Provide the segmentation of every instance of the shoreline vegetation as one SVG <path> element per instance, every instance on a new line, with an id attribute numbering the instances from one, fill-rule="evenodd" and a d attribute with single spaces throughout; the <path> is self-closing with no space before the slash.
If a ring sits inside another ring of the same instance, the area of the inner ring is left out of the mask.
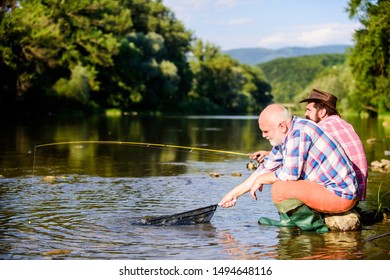
<path id="1" fill-rule="evenodd" d="M 190 112 L 186 113 L 180 112 L 167 112 L 147 110 L 143 111 L 130 111 L 117 108 L 105 108 L 107 109 L 87 110 L 78 110 L 70 109 L 62 110 L 55 112 L 37 111 L 27 112 L 0 112 L 0 120 L 13 120 L 31 118 L 63 118 L 73 118 L 89 116 L 121 117 L 126 116 L 138 117 L 145 116 L 157 117 L 178 116 L 246 116 L 255 117 L 259 115 L 260 111 L 248 113 L 213 113 L 209 112 L 204 114 L 195 114 Z M 302 116 L 305 108 L 298 104 L 292 104 L 280 103 L 291 111 L 293 115 Z M 360 113 L 352 111 L 341 111 L 343 117 L 356 117 L 362 119 L 368 119 L 371 117 L 368 113 L 362 112 Z M 385 127 L 390 127 L 390 112 L 387 112 L 378 114 L 377 118 L 382 121 L 382 125 Z"/>
<path id="2" fill-rule="evenodd" d="M 354 35 L 354 44 L 343 54 L 321 54 L 277 59 L 256 65 L 245 64 L 222 52 L 220 47 L 204 41 L 187 28 L 162 1 L 88 0 L 55 2 L 0 0 L 0 72 L 5 74 L 0 77 L 0 110 L 4 116 L 34 114 L 50 115 L 82 113 L 102 113 L 107 109 L 115 108 L 125 112 L 204 115 L 211 114 L 256 114 L 271 103 L 296 103 L 315 87 L 332 93 L 341 99 L 338 106 L 342 112 L 354 112 L 372 117 L 390 113 L 390 82 L 388 77 L 390 29 L 387 25 L 390 6 L 387 1 L 349 1 L 346 11 L 351 19 L 359 20 L 363 26 Z"/>

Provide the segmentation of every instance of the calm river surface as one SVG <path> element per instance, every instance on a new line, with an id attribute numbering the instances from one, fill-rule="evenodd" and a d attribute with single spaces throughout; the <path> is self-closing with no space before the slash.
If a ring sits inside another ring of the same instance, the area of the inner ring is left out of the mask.
<path id="1" fill-rule="evenodd" d="M 39 146 L 43 144 L 74 141 L 113 141 L 159 143 L 247 153 L 260 149 L 270 149 L 269 142 L 262 139 L 257 123 L 257 116 L 177 117 L 158 117 L 123 116 L 119 117 L 52 118 L 19 121 L 1 120 L 0 128 L 0 259 L 130 259 L 145 260 L 176 259 L 264 259 L 268 260 L 313 259 L 390 259 L 390 236 L 370 241 L 364 240 L 390 231 L 390 221 L 381 222 L 357 232 L 316 234 L 290 229 L 258 225 L 257 221 L 260 216 L 279 218 L 271 200 L 269 186 L 265 186 L 258 201 L 253 201 L 248 194 L 243 196 L 235 207 L 228 209 L 218 208 L 210 223 L 201 225 L 153 227 L 133 225 L 133 221 L 145 216 L 172 214 L 218 203 L 223 195 L 251 174 L 246 170 L 247 156 L 194 150 L 143 147 L 125 144 L 92 144 L 80 143 Z M 390 150 L 390 126 L 382 120 L 349 119 L 364 142 L 369 163 L 375 160 L 390 159 L 384 152 Z M 376 209 L 378 190 L 383 194 L 390 190 L 390 173 L 370 171 L 367 201 L 360 205 L 365 209 Z M 390 206 L 389 194 L 381 201 L 384 206 Z"/>

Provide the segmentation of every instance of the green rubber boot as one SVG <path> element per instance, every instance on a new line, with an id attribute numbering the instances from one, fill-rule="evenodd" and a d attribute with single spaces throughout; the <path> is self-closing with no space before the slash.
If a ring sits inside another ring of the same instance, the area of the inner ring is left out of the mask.
<path id="1" fill-rule="evenodd" d="M 282 227 L 296 227 L 295 223 L 291 221 L 290 217 L 287 214 L 283 213 L 279 213 L 280 219 L 280 221 L 275 220 L 264 217 L 261 217 L 258 221 L 259 224 L 264 225 L 268 225 Z"/>
<path id="2" fill-rule="evenodd" d="M 275 206 L 278 210 L 279 211 L 280 221 L 275 220 L 263 217 L 261 217 L 258 221 L 259 224 L 264 225 L 268 225 L 282 227 L 296 227 L 295 223 L 294 223 L 286 213 L 287 212 L 292 209 L 295 209 L 300 206 L 303 205 L 302 201 L 295 199 L 287 199 L 287 200 L 277 203 L 274 204 Z"/>
<path id="3" fill-rule="evenodd" d="M 320 214 L 316 211 L 311 209 L 307 206 L 306 205 L 302 205 L 296 209 L 291 211 L 287 214 L 290 218 L 290 219 L 296 226 L 305 231 L 313 231 L 319 233 L 325 233 L 329 231 Z"/>

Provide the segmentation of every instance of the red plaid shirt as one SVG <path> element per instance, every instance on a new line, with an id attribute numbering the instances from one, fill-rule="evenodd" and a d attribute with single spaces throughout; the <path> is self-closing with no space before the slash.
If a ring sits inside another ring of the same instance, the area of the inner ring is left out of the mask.
<path id="1" fill-rule="evenodd" d="M 318 123 L 328 133 L 339 142 L 352 162 L 354 170 L 356 174 L 360 196 L 360 200 L 364 201 L 366 198 L 366 190 L 368 171 L 366 156 L 362 143 L 359 137 L 356 133 L 353 127 L 343 119 L 336 115 L 332 115 Z"/>

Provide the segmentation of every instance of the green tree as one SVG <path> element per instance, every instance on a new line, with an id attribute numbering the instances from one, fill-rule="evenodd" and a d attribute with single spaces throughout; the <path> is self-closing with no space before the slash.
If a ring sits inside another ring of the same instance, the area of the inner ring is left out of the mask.
<path id="1" fill-rule="evenodd" d="M 191 85 L 191 74 L 186 55 L 190 48 L 191 34 L 174 16 L 172 12 L 159 1 L 145 0 L 86 0 L 74 1 L 52 0 L 34 0 L 26 1 L 20 0 L 20 6 L 13 5 L 14 1 L 2 1 L 0 17 L 0 71 L 8 75 L 0 77 L 0 104 L 5 108 L 14 103 L 19 106 L 23 105 L 30 109 L 42 105 L 47 111 L 77 104 L 81 106 L 119 107 L 125 109 L 148 109 L 155 110 L 175 108 L 177 101 L 186 97 Z M 12 9 L 3 9 L 4 5 L 11 5 Z"/>
<path id="2" fill-rule="evenodd" d="M 254 67 L 246 65 L 242 65 L 245 71 L 245 83 L 242 90 L 250 95 L 250 99 L 248 111 L 258 113 L 264 109 L 268 104 L 272 103 L 273 100 L 272 89 L 271 85 L 267 82 L 265 76 L 262 71 L 258 67 Z"/>
<path id="3" fill-rule="evenodd" d="M 53 0 L 28 0 L 12 1 L 1 1 L 0 26 L 0 71 L 7 74 L 0 77 L 0 106 L 10 109 L 15 104 L 20 111 L 29 110 L 49 111 L 56 110 L 115 107 L 127 110 L 154 110 L 174 112 L 180 109 L 186 112 L 191 105 L 195 112 L 209 112 L 242 113 L 250 111 L 257 111 L 272 100 L 271 89 L 260 70 L 239 63 L 227 55 L 223 55 L 218 47 L 197 40 L 193 50 L 191 44 L 195 38 L 160 0 L 83 0 L 75 1 Z"/>
<path id="4" fill-rule="evenodd" d="M 137 0 L 123 0 L 123 5 L 131 9 L 131 17 L 133 24 L 133 31 L 120 39 L 120 54 L 115 57 L 115 67 L 109 72 L 103 74 L 112 77 L 117 83 L 118 94 L 109 96 L 107 106 L 118 106 L 126 109 L 143 110 L 163 110 L 168 111 L 177 110 L 177 102 L 182 102 L 191 86 L 191 73 L 186 56 L 190 49 L 190 43 L 192 39 L 192 34 L 184 28 L 183 24 L 177 20 L 172 12 L 159 1 Z M 112 92 L 109 87 L 104 92 Z"/>
<path id="5" fill-rule="evenodd" d="M 354 37 L 355 44 L 349 57 L 349 63 L 356 81 L 356 85 L 352 97 L 356 109 L 360 111 L 364 111 L 368 112 L 370 116 L 377 116 L 380 111 L 386 112 L 390 111 L 390 84 L 389 80 L 390 64 L 390 0 L 379 0 L 375 1 L 365 0 L 350 0 L 347 10 L 350 17 L 358 19 L 362 26 L 355 32 Z"/>
<path id="6" fill-rule="evenodd" d="M 96 79 L 98 72 L 105 68 L 113 65 L 113 55 L 118 53 L 119 46 L 112 32 L 114 30 L 118 31 L 117 25 L 112 23 L 119 18 L 128 17 L 128 12 L 121 10 L 118 2 L 106 0 L 93 1 L 89 0 L 71 1 L 49 0 L 43 1 L 32 0 L 28 1 L 20 1 L 21 7 L 6 13 L 2 19 L 0 29 L 0 46 L 2 69 L 6 69 L 10 78 L 7 87 L 9 96 L 14 94 L 25 106 L 37 106 L 41 104 L 47 109 L 53 109 L 48 105 L 64 106 L 62 102 L 51 102 L 57 100 L 68 99 L 70 94 L 64 94 L 63 86 L 72 79 L 74 84 L 74 75 L 76 67 L 83 67 L 83 76 L 87 81 L 88 91 L 99 90 L 100 81 Z M 127 29 L 131 26 L 131 22 L 121 27 Z M 85 104 L 84 96 L 80 101 Z M 74 95 L 71 100 L 75 100 Z"/>
<path id="7" fill-rule="evenodd" d="M 191 68 L 194 75 L 193 86 L 190 96 L 190 100 L 192 103 L 192 108 L 199 113 L 244 113 L 250 111 L 256 111 L 271 102 L 270 86 L 266 83 L 262 74 L 261 70 L 253 68 L 247 65 L 242 65 L 227 55 L 222 54 L 219 48 L 209 43 L 204 44 L 202 40 L 198 39 L 195 43 L 193 49 L 193 56 L 191 59 Z"/>
<path id="8" fill-rule="evenodd" d="M 307 97 L 313 88 L 321 89 L 331 93 L 338 97 L 337 108 L 343 116 L 346 113 L 351 113 L 353 106 L 354 101 L 349 98 L 349 94 L 353 92 L 355 83 L 351 71 L 350 67 L 345 63 L 344 64 L 336 65 L 326 68 L 315 77 L 315 79 L 305 86 L 305 88 L 295 96 L 294 101 L 295 104 L 298 105 L 299 101 Z M 300 113 L 304 112 L 305 103 L 300 104 L 298 112 Z"/>

